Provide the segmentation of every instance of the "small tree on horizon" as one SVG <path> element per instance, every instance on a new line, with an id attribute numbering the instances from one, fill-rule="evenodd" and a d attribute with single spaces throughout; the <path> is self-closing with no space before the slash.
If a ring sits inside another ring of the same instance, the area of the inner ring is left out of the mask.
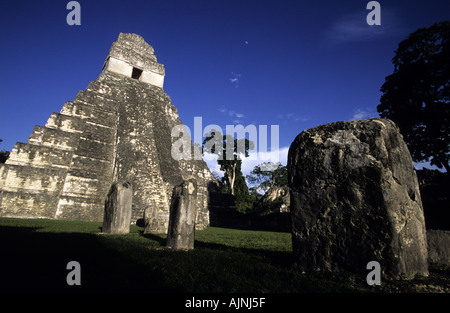
<path id="1" fill-rule="evenodd" d="M 10 152 L 5 150 L 0 150 L 0 163 L 5 163 L 8 158 L 10 154 Z M 0 139 L 0 143 L 4 140 Z"/>

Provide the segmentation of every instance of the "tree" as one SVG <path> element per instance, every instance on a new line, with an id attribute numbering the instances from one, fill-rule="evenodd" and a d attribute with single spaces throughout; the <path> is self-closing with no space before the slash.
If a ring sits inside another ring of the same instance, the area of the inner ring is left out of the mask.
<path id="1" fill-rule="evenodd" d="M 9 156 L 10 152 L 5 150 L 1 150 L 0 153 L 0 163 L 5 163 Z M 0 139 L 0 143 L 4 140 Z"/>
<path id="2" fill-rule="evenodd" d="M 218 162 L 221 171 L 224 171 L 224 175 L 222 179 L 223 190 L 224 190 L 234 196 L 237 210 L 242 213 L 249 213 L 253 208 L 254 198 L 249 192 L 247 184 L 241 170 L 242 158 L 249 156 L 248 149 L 253 149 L 254 143 L 246 139 L 237 139 L 230 135 L 223 136 L 219 131 L 212 130 L 206 137 L 203 143 L 203 151 L 216 154 L 218 157 Z"/>
<path id="3" fill-rule="evenodd" d="M 388 118 L 392 120 L 398 125 L 414 161 L 418 162 L 431 160 L 431 164 L 450 172 L 449 160 L 450 134 L 450 39 L 450 21 L 436 23 L 428 28 L 422 28 L 409 35 L 407 39 L 400 43 L 393 59 L 394 73 L 386 77 L 385 81 L 381 88 L 382 94 L 377 110 L 382 118 Z"/>
<path id="4" fill-rule="evenodd" d="M 270 162 L 265 162 L 261 164 L 254 167 L 250 174 L 246 176 L 248 181 L 253 184 L 257 184 L 257 188 L 262 190 L 266 192 L 271 188 L 275 186 L 280 187 L 287 186 L 287 167 L 282 165 L 280 162 L 276 163 Z"/>
<path id="5" fill-rule="evenodd" d="M 220 166 L 220 170 L 225 172 L 224 177 L 224 182 L 231 194 L 235 196 L 235 187 L 237 182 L 241 188 L 244 184 L 248 195 L 248 189 L 244 178 L 241 171 L 242 158 L 249 156 L 248 150 L 253 148 L 254 143 L 246 139 L 236 139 L 230 135 L 223 136 L 219 131 L 212 130 L 206 137 L 203 143 L 204 152 L 215 153 L 218 157 L 218 163 Z"/>

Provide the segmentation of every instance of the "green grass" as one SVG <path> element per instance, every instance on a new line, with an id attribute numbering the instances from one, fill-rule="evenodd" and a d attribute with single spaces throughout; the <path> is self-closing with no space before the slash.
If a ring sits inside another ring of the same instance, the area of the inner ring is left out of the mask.
<path id="1" fill-rule="evenodd" d="M 101 234 L 101 223 L 71 221 L 39 220 L 0 218 L 0 262 L 1 292 L 27 291 L 32 292 L 230 292 L 275 292 L 279 293 L 292 292 L 335 292 L 372 291 L 365 284 L 365 277 L 311 273 L 305 274 L 292 262 L 291 234 L 274 232 L 237 230 L 211 227 L 196 233 L 195 249 L 190 251 L 173 251 L 165 249 L 165 235 L 144 235 L 142 227 L 132 226 L 129 235 L 111 235 Z M 75 260 L 81 264 L 81 286 L 67 286 L 66 277 L 69 272 L 66 268 L 67 262 Z"/>

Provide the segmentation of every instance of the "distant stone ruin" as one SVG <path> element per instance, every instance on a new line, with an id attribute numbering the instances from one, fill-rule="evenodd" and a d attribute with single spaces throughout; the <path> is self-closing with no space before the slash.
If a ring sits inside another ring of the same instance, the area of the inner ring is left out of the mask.
<path id="1" fill-rule="evenodd" d="M 415 275 L 428 275 L 426 231 L 419 187 L 411 156 L 396 125 L 391 120 L 371 119 L 327 124 L 303 131 L 290 146 L 288 157 L 288 171 L 291 201 L 293 249 L 295 258 L 299 265 L 308 270 L 366 272 L 366 267 L 369 262 L 376 261 L 380 263 L 383 278 L 413 277 Z"/>
<path id="2" fill-rule="evenodd" d="M 112 45 L 101 72 L 96 81 L 91 82 L 85 90 L 79 92 L 73 101 L 66 102 L 59 113 L 52 113 L 45 126 L 36 126 L 26 143 L 16 143 L 8 160 L 0 169 L 0 217 L 47 218 L 92 221 L 102 221 L 107 193 L 114 182 L 123 181 L 131 183 L 133 191 L 132 221 L 143 218 L 144 210 L 151 211 L 156 220 L 151 223 L 154 227 L 146 231 L 157 233 L 167 233 L 172 189 L 184 180 L 194 177 L 198 181 L 196 226 L 199 230 L 209 225 L 208 196 L 207 184 L 215 180 L 203 160 L 177 161 L 171 157 L 172 138 L 171 131 L 173 126 L 181 124 L 176 109 L 163 89 L 165 70 L 163 65 L 158 63 L 153 48 L 138 35 L 121 33 Z"/>
<path id="3" fill-rule="evenodd" d="M 290 212 L 290 201 L 289 188 L 286 186 L 281 187 L 277 186 L 273 186 L 263 196 L 260 201 L 267 204 L 273 204 L 274 212 L 286 213 Z"/>

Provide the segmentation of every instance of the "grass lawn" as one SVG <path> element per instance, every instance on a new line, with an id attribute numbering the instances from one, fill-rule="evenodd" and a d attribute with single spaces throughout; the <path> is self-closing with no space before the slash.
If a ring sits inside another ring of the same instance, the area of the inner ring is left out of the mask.
<path id="1" fill-rule="evenodd" d="M 130 234 L 124 235 L 106 235 L 100 233 L 101 223 L 89 222 L 0 218 L 0 271 L 1 283 L 0 292 L 133 292 L 242 292 L 249 293 L 272 292 L 282 293 L 289 292 L 351 292 L 384 291 L 366 285 L 366 277 L 312 273 L 304 273 L 292 262 L 291 253 L 292 249 L 290 233 L 238 230 L 212 227 L 196 232 L 195 249 L 190 251 L 172 251 L 165 249 L 165 235 L 144 235 L 142 227 L 132 226 Z M 69 272 L 66 268 L 68 261 L 78 261 L 81 266 L 81 286 L 67 286 L 66 277 Z"/>

